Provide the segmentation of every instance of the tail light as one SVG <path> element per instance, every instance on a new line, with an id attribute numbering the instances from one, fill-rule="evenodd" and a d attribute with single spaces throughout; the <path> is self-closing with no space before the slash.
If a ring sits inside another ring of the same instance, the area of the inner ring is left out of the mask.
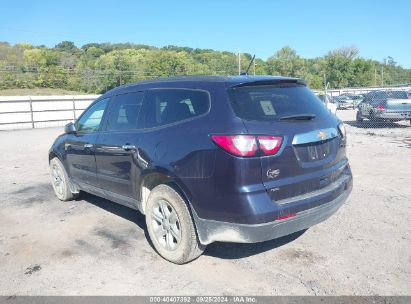
<path id="1" fill-rule="evenodd" d="M 343 123 L 340 123 L 338 126 L 338 128 L 340 132 L 342 138 L 345 138 L 346 136 L 346 131 L 345 127 Z"/>
<path id="2" fill-rule="evenodd" d="M 383 105 L 379 105 L 375 108 L 378 110 L 383 111 L 385 109 Z"/>
<path id="3" fill-rule="evenodd" d="M 264 154 L 269 155 L 273 155 L 277 153 L 280 148 L 282 142 L 282 138 L 277 136 L 257 136 L 260 148 L 263 152 Z"/>
<path id="4" fill-rule="evenodd" d="M 212 135 L 211 137 L 214 142 L 219 146 L 228 152 L 234 155 L 239 156 L 255 156 L 260 149 L 264 155 L 273 155 L 277 153 L 281 146 L 282 141 L 282 137 L 276 136 L 264 136 L 242 135 Z"/>
<path id="5" fill-rule="evenodd" d="M 244 135 L 229 136 L 219 135 L 212 135 L 213 141 L 228 152 L 233 154 L 237 156 L 254 156 L 257 150 L 257 145 L 256 140 L 254 136 Z"/>

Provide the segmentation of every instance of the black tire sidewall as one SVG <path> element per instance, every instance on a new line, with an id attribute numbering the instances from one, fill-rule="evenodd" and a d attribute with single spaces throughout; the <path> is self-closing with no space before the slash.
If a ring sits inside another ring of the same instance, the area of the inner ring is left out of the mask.
<path id="1" fill-rule="evenodd" d="M 59 159 L 55 157 L 50 162 L 50 174 L 51 182 L 53 183 L 53 182 L 52 169 L 53 166 L 58 166 L 62 174 L 62 178 L 64 179 L 64 190 L 62 196 L 60 197 L 56 191 L 53 184 L 52 184 L 53 189 L 56 195 L 60 200 L 65 201 L 71 199 L 73 196 L 69 188 L 69 181 L 67 175 L 67 174 L 63 165 Z"/>
<path id="2" fill-rule="evenodd" d="M 146 222 L 149 235 L 153 245 L 159 254 L 166 259 L 174 263 L 181 264 L 189 261 L 188 258 L 191 254 L 191 249 L 197 244 L 193 244 L 193 242 L 199 242 L 196 236 L 193 240 L 193 229 L 195 233 L 195 227 L 193 222 L 187 205 L 183 198 L 172 188 L 166 185 L 159 185 L 152 190 L 148 198 L 146 209 Z M 179 245 L 175 250 L 171 251 L 166 249 L 159 243 L 154 235 L 152 224 L 152 211 L 154 203 L 159 200 L 164 200 L 175 210 L 180 224 L 181 234 L 181 240 Z"/>
<path id="3" fill-rule="evenodd" d="M 362 122 L 363 120 L 361 116 L 360 115 L 360 111 L 357 111 L 356 116 L 356 121 L 358 122 Z"/>

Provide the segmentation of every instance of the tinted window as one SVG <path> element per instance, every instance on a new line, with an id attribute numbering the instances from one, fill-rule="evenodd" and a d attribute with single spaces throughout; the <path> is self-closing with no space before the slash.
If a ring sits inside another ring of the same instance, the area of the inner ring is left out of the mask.
<path id="1" fill-rule="evenodd" d="M 178 89 L 154 89 L 146 91 L 144 99 L 144 103 L 141 115 L 140 124 L 147 128 L 156 127 L 181 121 L 201 115 L 207 112 L 210 106 L 209 94 L 207 92 L 198 90 Z"/>
<path id="2" fill-rule="evenodd" d="M 142 105 L 143 92 L 134 92 L 132 93 L 122 94 L 115 97 L 111 107 L 106 129 L 109 130 L 123 130 L 136 129 L 138 116 Z"/>
<path id="3" fill-rule="evenodd" d="M 85 133 L 97 131 L 98 130 L 103 116 L 109 100 L 109 98 L 107 98 L 99 101 L 92 105 L 79 119 L 76 124 L 77 131 Z"/>
<path id="4" fill-rule="evenodd" d="M 237 116 L 243 119 L 249 120 L 266 121 L 276 120 L 283 116 L 303 114 L 314 114 L 317 116 L 329 115 L 329 112 L 319 98 L 316 97 L 307 87 L 295 84 L 289 85 L 283 85 L 257 86 L 241 87 L 229 89 L 229 97 L 234 111 Z"/>
<path id="5" fill-rule="evenodd" d="M 362 96 L 355 95 L 355 96 L 350 97 L 354 100 L 357 100 L 362 99 Z"/>
<path id="6" fill-rule="evenodd" d="M 404 91 L 377 91 L 379 92 L 374 92 L 370 93 L 371 98 L 374 99 L 407 99 L 408 97 L 406 92 Z"/>

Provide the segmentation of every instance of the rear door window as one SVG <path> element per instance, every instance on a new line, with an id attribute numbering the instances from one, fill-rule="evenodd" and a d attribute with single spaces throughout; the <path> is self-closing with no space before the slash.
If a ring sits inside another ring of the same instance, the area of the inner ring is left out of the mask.
<path id="1" fill-rule="evenodd" d="M 180 89 L 153 89 L 145 92 L 143 108 L 138 123 L 146 128 L 152 128 L 175 123 L 193 118 L 207 113 L 210 107 L 210 100 L 208 92 L 200 90 Z"/>
<path id="2" fill-rule="evenodd" d="M 329 112 L 321 100 L 305 86 L 297 84 L 283 84 L 279 85 L 274 85 L 235 87 L 228 90 L 229 100 L 236 115 L 244 120 L 265 121 L 272 121 L 277 120 L 283 116 L 313 114 L 317 117 L 328 115 Z"/>
<path id="3" fill-rule="evenodd" d="M 109 115 L 106 129 L 111 131 L 120 130 L 126 130 L 137 129 L 137 121 L 140 110 L 142 105 L 143 93 L 141 92 L 134 92 L 130 93 L 122 94 L 116 96 L 112 102 L 112 104 Z"/>

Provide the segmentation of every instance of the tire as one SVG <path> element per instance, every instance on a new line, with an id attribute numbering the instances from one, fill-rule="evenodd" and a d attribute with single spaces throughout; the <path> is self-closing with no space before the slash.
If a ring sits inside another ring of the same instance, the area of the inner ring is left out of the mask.
<path id="1" fill-rule="evenodd" d="M 201 244 L 197 236 L 196 229 L 191 216 L 188 206 L 182 197 L 171 187 L 163 184 L 155 187 L 151 192 L 148 198 L 146 208 L 146 221 L 148 233 L 153 244 L 157 252 L 165 259 L 176 264 L 184 264 L 193 260 L 200 256 L 204 251 L 206 246 Z"/>
<path id="2" fill-rule="evenodd" d="M 376 118 L 375 117 L 374 112 L 371 111 L 369 114 L 368 119 L 373 122 L 376 122 Z"/>
<path id="3" fill-rule="evenodd" d="M 78 197 L 79 193 L 75 193 L 71 192 L 70 187 L 70 181 L 63 165 L 59 159 L 56 157 L 51 160 L 49 165 L 50 171 L 50 175 L 53 189 L 57 197 L 62 201 L 67 201 L 72 200 Z"/>
<path id="4" fill-rule="evenodd" d="M 363 119 L 360 114 L 360 113 L 359 109 L 356 114 L 356 121 L 359 122 L 363 122 Z"/>

